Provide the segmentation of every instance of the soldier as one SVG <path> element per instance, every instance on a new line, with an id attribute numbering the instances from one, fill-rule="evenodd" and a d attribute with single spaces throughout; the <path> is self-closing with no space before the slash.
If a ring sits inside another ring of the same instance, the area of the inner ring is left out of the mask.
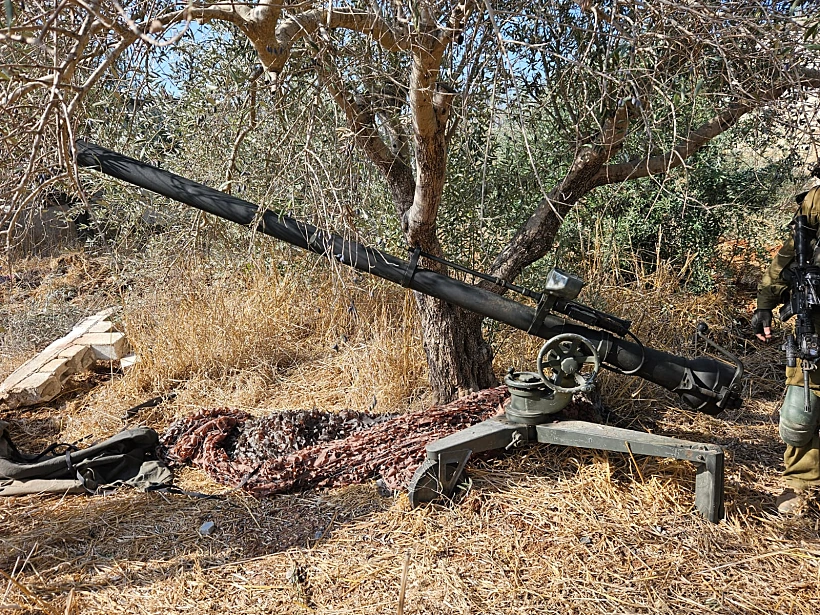
<path id="1" fill-rule="evenodd" d="M 810 387 L 812 391 L 811 413 L 805 411 L 804 377 L 799 363 L 796 367 L 786 367 L 786 393 L 780 412 L 780 434 L 787 446 L 784 455 L 785 470 L 783 475 L 786 488 L 777 499 L 777 510 L 783 514 L 799 514 L 805 502 L 807 489 L 811 486 L 820 484 L 820 437 L 817 432 L 820 421 L 820 370 L 810 371 Z M 757 308 L 751 321 L 755 334 L 759 339 L 767 342 L 772 339 L 771 330 L 773 308 L 788 301 L 789 289 L 788 272 L 796 251 L 791 237 L 773 259 L 758 288 Z M 820 229 L 820 185 L 796 197 L 799 207 L 796 215 L 806 215 L 811 228 Z M 820 332 L 820 314 L 815 314 L 813 319 L 816 332 Z M 820 246 L 816 246 L 813 261 L 820 265 Z M 812 171 L 812 176 L 820 178 L 820 163 Z"/>

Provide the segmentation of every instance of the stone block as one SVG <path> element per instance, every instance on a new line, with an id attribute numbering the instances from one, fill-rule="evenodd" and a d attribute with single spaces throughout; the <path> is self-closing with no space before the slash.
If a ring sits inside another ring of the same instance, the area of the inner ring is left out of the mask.
<path id="1" fill-rule="evenodd" d="M 51 374 L 43 373 L 38 372 L 30 375 L 5 394 L 4 403 L 11 408 L 22 406 L 28 406 L 49 401 L 59 395 L 62 389 L 60 381 Z"/>
<path id="2" fill-rule="evenodd" d="M 139 362 L 139 357 L 132 353 L 127 355 L 120 360 L 120 366 L 123 371 L 125 371 L 133 367 L 137 363 Z"/>
<path id="3" fill-rule="evenodd" d="M 45 402 L 57 396 L 61 390 L 61 380 L 71 374 L 85 371 L 97 360 L 119 360 L 128 353 L 128 344 L 124 335 L 113 331 L 113 324 L 107 321 L 113 312 L 114 308 L 108 308 L 82 320 L 66 335 L 53 342 L 36 356 L 22 364 L 0 384 L 0 400 L 5 406 L 13 408 Z"/>
<path id="4" fill-rule="evenodd" d="M 64 378 L 68 376 L 72 373 L 69 369 L 69 359 L 64 357 L 59 357 L 54 359 L 53 359 L 41 367 L 38 371 L 38 373 L 45 374 L 49 374 L 55 378 L 62 382 Z"/>
<path id="5" fill-rule="evenodd" d="M 101 321 L 95 323 L 87 329 L 87 333 L 108 333 L 114 331 L 114 324 L 108 321 Z"/>
<path id="6" fill-rule="evenodd" d="M 80 373 L 88 369 L 95 361 L 95 355 L 91 348 L 83 345 L 75 344 L 61 351 L 58 355 L 58 357 L 69 359 L 68 368 L 74 373 Z"/>
<path id="7" fill-rule="evenodd" d="M 4 391 L 10 391 L 19 383 L 32 374 L 37 372 L 44 365 L 61 354 L 63 350 L 77 344 L 76 340 L 89 330 L 107 319 L 113 312 L 113 308 L 108 308 L 84 319 L 79 323 L 65 336 L 53 342 L 37 355 L 24 363 L 7 377 L 0 386 L 0 398 Z"/>
<path id="8" fill-rule="evenodd" d="M 27 361 L 8 376 L 0 385 L 0 394 L 6 391 L 10 391 L 15 388 L 18 384 L 24 380 L 33 373 L 36 373 L 40 368 L 51 360 L 53 356 L 42 353 Z"/>
<path id="9" fill-rule="evenodd" d="M 129 347 L 126 337 L 123 333 L 115 332 L 110 333 L 87 333 L 78 338 L 74 343 L 83 345 L 90 346 L 96 359 L 104 361 L 119 360 L 128 353 Z"/>

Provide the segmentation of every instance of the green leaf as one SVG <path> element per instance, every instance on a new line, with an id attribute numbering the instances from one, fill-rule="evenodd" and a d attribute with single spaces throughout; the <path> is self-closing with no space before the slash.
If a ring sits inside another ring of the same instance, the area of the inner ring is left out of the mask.
<path id="1" fill-rule="evenodd" d="M 11 0 L 4 0 L 5 7 L 6 21 L 7 28 L 11 27 L 15 14 L 14 7 Z"/>

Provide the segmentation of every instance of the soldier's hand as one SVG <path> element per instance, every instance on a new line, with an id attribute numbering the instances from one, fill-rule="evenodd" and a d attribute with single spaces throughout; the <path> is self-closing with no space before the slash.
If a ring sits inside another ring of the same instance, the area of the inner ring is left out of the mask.
<path id="1" fill-rule="evenodd" d="M 770 341 L 772 338 L 771 332 L 772 316 L 772 310 L 768 309 L 757 309 L 754 314 L 751 320 L 752 328 L 757 338 L 763 341 Z"/>

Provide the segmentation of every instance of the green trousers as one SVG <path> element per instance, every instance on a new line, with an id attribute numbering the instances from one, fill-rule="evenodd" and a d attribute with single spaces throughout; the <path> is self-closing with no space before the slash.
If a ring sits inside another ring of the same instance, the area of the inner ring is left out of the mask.
<path id="1" fill-rule="evenodd" d="M 783 475 L 787 485 L 794 489 L 802 489 L 813 484 L 820 484 L 820 437 L 816 432 L 808 445 L 798 448 L 787 444 L 784 456 L 785 471 Z M 803 386 L 803 375 L 799 366 L 795 368 L 786 368 L 786 375 L 787 385 Z M 810 387 L 815 395 L 820 395 L 820 370 L 815 370 L 811 373 Z"/>
<path id="2" fill-rule="evenodd" d="M 784 455 L 784 462 L 785 466 L 784 477 L 786 484 L 790 487 L 796 489 L 802 489 L 810 485 L 820 483 L 820 436 L 816 433 L 809 445 L 799 448 L 787 445 Z"/>

